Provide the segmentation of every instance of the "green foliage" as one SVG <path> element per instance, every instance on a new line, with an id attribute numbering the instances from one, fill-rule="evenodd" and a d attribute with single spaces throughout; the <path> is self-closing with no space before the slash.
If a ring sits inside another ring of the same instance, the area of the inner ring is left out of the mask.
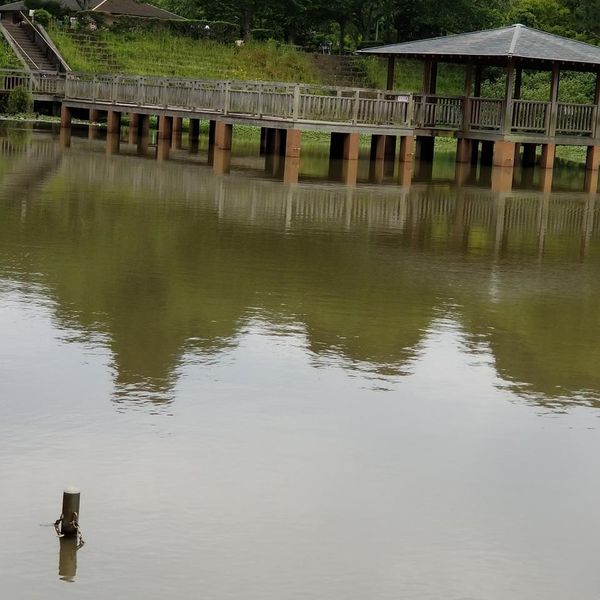
<path id="1" fill-rule="evenodd" d="M 22 64 L 18 59 L 8 44 L 5 40 L 4 37 L 0 36 L 0 69 L 19 69 L 24 68 Z"/>
<path id="2" fill-rule="evenodd" d="M 26 113 L 30 112 L 33 106 L 33 99 L 29 90 L 22 86 L 18 86 L 9 92 L 6 107 L 6 113 L 12 115 Z"/>
<path id="3" fill-rule="evenodd" d="M 52 15 L 46 10 L 42 8 L 43 9 L 36 9 L 34 15 L 35 21 L 45 27 L 49 25 L 52 19 Z"/>

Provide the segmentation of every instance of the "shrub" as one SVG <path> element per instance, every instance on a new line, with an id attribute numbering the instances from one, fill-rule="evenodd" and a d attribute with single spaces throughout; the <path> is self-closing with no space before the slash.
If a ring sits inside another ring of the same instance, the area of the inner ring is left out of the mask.
<path id="1" fill-rule="evenodd" d="M 52 19 L 52 15 L 46 10 L 44 8 L 35 10 L 34 17 L 35 21 L 45 27 L 47 27 Z"/>
<path id="2" fill-rule="evenodd" d="M 7 114 L 13 114 L 26 113 L 31 111 L 33 104 L 33 100 L 31 94 L 28 89 L 22 86 L 18 86 L 9 92 L 7 101 L 6 110 Z"/>

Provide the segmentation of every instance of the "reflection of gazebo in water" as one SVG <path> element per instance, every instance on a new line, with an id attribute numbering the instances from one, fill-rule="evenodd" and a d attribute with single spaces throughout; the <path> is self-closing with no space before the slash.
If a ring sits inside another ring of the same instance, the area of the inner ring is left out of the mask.
<path id="1" fill-rule="evenodd" d="M 424 66 L 421 94 L 415 96 L 415 133 L 417 141 L 416 155 L 423 161 L 432 161 L 435 135 L 450 135 L 457 138 L 457 163 L 466 164 L 478 162 L 503 168 L 509 173 L 499 187 L 509 188 L 513 166 L 522 146 L 524 165 L 532 165 L 535 160 L 536 146 L 542 145 L 541 167 L 546 171 L 546 187 L 550 187 L 556 145 L 572 145 L 587 146 L 587 164 L 586 191 L 596 191 L 600 161 L 600 112 L 598 107 L 600 96 L 600 48 L 519 25 L 509 27 L 384 46 L 360 51 L 364 54 L 388 57 L 388 90 L 393 88 L 396 57 L 423 60 Z M 596 90 L 593 104 L 578 104 L 558 101 L 560 70 L 596 73 Z M 465 68 L 464 96 L 441 96 L 436 94 L 437 72 L 441 63 L 463 64 Z M 550 93 L 547 101 L 521 100 L 521 83 L 523 70 L 550 71 Z M 481 98 L 482 68 L 487 66 L 504 68 L 505 98 Z"/>

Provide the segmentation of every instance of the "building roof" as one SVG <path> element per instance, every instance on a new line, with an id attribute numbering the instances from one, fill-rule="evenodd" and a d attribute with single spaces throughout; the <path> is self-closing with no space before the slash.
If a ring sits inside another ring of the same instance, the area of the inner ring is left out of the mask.
<path id="1" fill-rule="evenodd" d="M 391 56 L 403 56 L 409 58 L 421 58 L 434 57 L 452 62 L 463 62 L 475 58 L 486 59 L 491 63 L 505 63 L 511 59 L 522 62 L 537 63 L 558 63 L 580 69 L 584 67 L 591 69 L 600 65 L 600 47 L 555 35 L 518 24 L 496 29 L 479 31 L 376 47 L 359 51 L 363 54 L 369 54 Z"/>
<path id="2" fill-rule="evenodd" d="M 158 7 L 135 0 L 101 0 L 93 6 L 91 10 L 116 15 L 125 15 L 129 16 L 153 18 L 168 20 L 178 19 L 181 20 L 183 18 L 173 13 Z"/>
<path id="3" fill-rule="evenodd" d="M 89 4 L 89 10 L 106 13 L 108 14 L 162 19 L 165 20 L 181 20 L 184 18 L 158 7 L 135 0 L 93 0 Z M 22 0 L 0 6 L 0 12 L 5 12 L 28 11 L 24 1 Z M 67 9 L 75 12 L 83 10 L 83 0 L 80 4 L 77 0 L 58 0 L 63 7 Z"/>

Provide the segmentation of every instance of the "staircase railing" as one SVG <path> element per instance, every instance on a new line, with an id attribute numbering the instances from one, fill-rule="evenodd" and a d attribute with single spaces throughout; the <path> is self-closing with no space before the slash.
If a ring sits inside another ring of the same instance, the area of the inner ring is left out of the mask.
<path id="1" fill-rule="evenodd" d="M 29 61 L 28 68 L 30 68 L 33 66 L 34 69 L 39 69 L 39 67 L 36 63 L 19 43 L 6 27 L 2 26 L 2 31 L 7 39 L 10 45 L 16 53 L 21 55 L 26 61 Z"/>
<path id="2" fill-rule="evenodd" d="M 57 71 L 69 71 L 70 69 L 66 63 L 58 53 L 57 49 L 49 41 L 45 35 L 40 31 L 39 26 L 35 25 L 24 12 L 19 12 L 22 19 L 21 23 L 21 27 L 32 41 L 53 65 Z"/>

